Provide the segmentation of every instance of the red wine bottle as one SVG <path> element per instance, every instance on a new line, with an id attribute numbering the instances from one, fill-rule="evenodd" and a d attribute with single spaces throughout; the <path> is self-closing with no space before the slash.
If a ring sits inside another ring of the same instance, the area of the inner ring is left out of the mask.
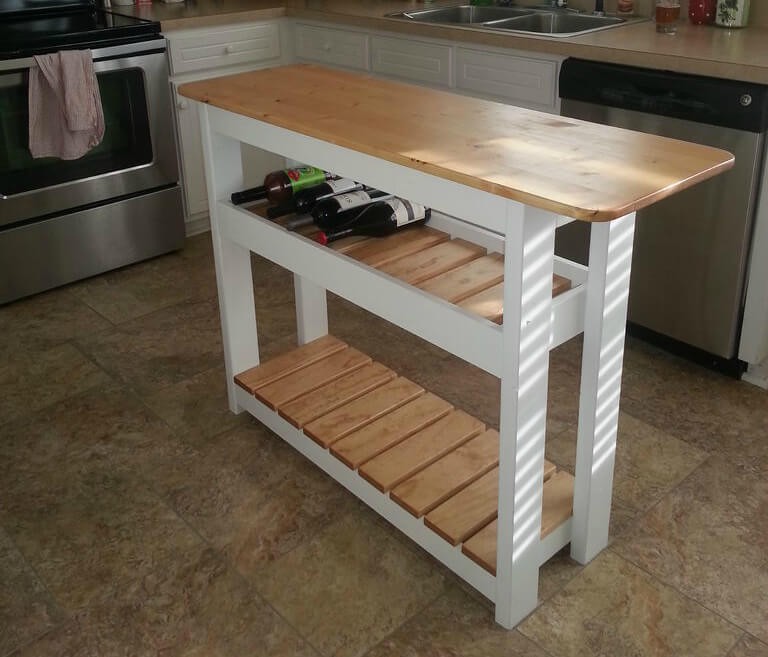
<path id="1" fill-rule="evenodd" d="M 317 202 L 311 212 L 315 225 L 324 230 L 334 228 L 356 216 L 355 210 L 370 203 L 375 199 L 391 195 L 378 190 L 368 189 L 335 195 Z"/>
<path id="2" fill-rule="evenodd" d="M 295 193 L 291 199 L 267 209 L 267 216 L 272 219 L 293 213 L 302 214 L 310 212 L 318 201 L 337 194 L 363 189 L 362 185 L 350 179 L 343 178 L 335 180 L 331 180 L 302 189 Z"/>
<path id="3" fill-rule="evenodd" d="M 306 166 L 270 172 L 265 178 L 263 185 L 232 193 L 231 202 L 236 205 L 258 200 L 266 199 L 273 203 L 281 203 L 290 199 L 294 194 L 302 189 L 322 182 L 333 177 L 332 174 L 315 167 Z"/>
<path id="4" fill-rule="evenodd" d="M 430 216 L 432 210 L 421 205 L 396 197 L 388 199 L 376 201 L 359 209 L 354 217 L 333 229 L 322 231 L 315 238 L 319 243 L 324 244 L 352 235 L 362 235 L 379 237 L 388 235 L 402 229 L 412 226 L 426 223 Z"/>

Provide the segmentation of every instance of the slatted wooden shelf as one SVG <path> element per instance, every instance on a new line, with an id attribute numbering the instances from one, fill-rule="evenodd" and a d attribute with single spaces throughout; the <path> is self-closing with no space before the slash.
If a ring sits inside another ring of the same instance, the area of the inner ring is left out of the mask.
<path id="1" fill-rule="evenodd" d="M 503 254 L 487 253 L 485 248 L 459 238 L 452 239 L 448 233 L 428 226 L 420 226 L 401 231 L 383 238 L 350 237 L 330 243 L 327 247 L 416 287 L 496 323 L 503 323 Z M 553 274 L 552 297 L 571 289 L 572 282 L 564 276 Z M 312 223 L 294 231 L 304 237 L 313 238 L 319 231 Z M 266 205 L 248 206 L 249 211 L 265 217 Z M 294 215 L 277 219 L 275 223 L 284 226 Z"/>
<path id="2" fill-rule="evenodd" d="M 335 457 L 416 518 L 423 518 L 425 525 L 452 545 L 461 545 L 465 555 L 490 572 L 495 574 L 499 447 L 499 434 L 482 422 L 332 336 L 327 335 L 235 376 L 236 383 Z M 572 512 L 573 477 L 545 461 L 542 530 L 542 538 L 569 519 Z"/>

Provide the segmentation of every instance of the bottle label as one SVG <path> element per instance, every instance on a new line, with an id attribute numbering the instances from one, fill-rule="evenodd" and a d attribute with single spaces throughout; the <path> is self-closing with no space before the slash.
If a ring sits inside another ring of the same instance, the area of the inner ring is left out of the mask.
<path id="1" fill-rule="evenodd" d="M 426 215 L 426 210 L 425 206 L 402 199 L 398 198 L 393 198 L 385 201 L 393 209 L 393 215 L 398 227 L 400 227 L 424 219 Z"/>
<path id="2" fill-rule="evenodd" d="M 334 196 L 333 198 L 338 202 L 340 211 L 348 210 L 371 202 L 371 197 L 366 191 L 354 191 L 356 192 L 345 193 Z"/>
<path id="3" fill-rule="evenodd" d="M 294 194 L 298 191 L 306 187 L 319 184 L 325 181 L 326 177 L 326 173 L 321 169 L 314 167 L 299 167 L 291 169 L 287 169 L 286 173 L 292 183 L 290 183 Z"/>
<path id="4" fill-rule="evenodd" d="M 361 186 L 353 180 L 341 178 L 341 179 L 326 181 L 326 184 L 330 187 L 332 191 L 320 198 L 324 198 L 341 193 L 351 191 Z"/>

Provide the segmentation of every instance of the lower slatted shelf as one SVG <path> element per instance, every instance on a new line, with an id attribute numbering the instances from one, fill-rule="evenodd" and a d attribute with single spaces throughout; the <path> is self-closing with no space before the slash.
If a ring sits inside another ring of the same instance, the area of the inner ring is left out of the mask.
<path id="1" fill-rule="evenodd" d="M 235 383 L 300 430 L 308 440 L 312 440 L 416 518 L 423 518 L 424 524 L 451 545 L 461 545 L 462 553 L 495 575 L 499 448 L 499 434 L 478 420 L 332 336 L 325 336 L 235 376 Z M 573 477 L 545 460 L 542 515 L 542 538 L 572 516 Z"/>

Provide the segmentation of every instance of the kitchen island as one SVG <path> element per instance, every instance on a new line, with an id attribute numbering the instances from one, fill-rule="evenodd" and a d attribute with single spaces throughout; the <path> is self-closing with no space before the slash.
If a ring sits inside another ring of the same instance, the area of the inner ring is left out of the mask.
<path id="1" fill-rule="evenodd" d="M 512 628 L 536 606 L 539 566 L 569 542 L 573 558 L 587 563 L 607 544 L 629 278 L 635 211 L 730 168 L 733 157 L 724 151 L 311 65 L 276 68 L 181 85 L 179 92 L 200 105 L 230 407 L 233 412 L 248 411 L 496 604 L 496 621 Z M 228 202 L 229 195 L 244 186 L 239 147 L 243 143 L 305 162 L 433 208 L 428 228 L 410 229 L 381 240 L 350 241 L 332 250 Z M 327 289 L 500 378 L 500 429 L 488 429 L 471 416 L 472 408 L 458 409 L 328 334 Z M 575 477 L 544 460 L 549 350 L 580 333 L 584 334 Z M 262 363 L 259 357 L 250 258 L 252 251 L 294 272 L 298 337 L 297 349 Z M 553 256 L 555 227 L 572 219 L 591 222 L 592 241 L 588 269 Z M 472 253 L 425 277 L 436 248 Z M 403 266 L 405 259 L 416 257 L 420 263 Z"/>

